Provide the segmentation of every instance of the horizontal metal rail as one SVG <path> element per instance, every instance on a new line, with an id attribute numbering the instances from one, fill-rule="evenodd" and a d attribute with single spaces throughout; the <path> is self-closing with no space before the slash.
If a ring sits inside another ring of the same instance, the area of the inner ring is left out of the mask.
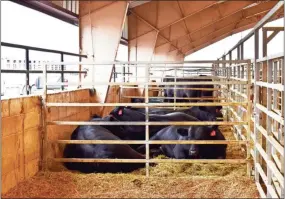
<path id="1" fill-rule="evenodd" d="M 276 84 L 277 83 L 269 83 L 258 81 L 257 80 L 256 85 L 259 86 L 272 89 L 277 90 L 283 92 L 284 90 L 284 85 L 280 83 Z"/>
<path id="2" fill-rule="evenodd" d="M 266 56 L 256 60 L 257 64 L 258 63 L 270 60 L 271 61 L 277 59 L 284 59 L 284 54 L 283 53 L 279 53 L 277 54 Z"/>
<path id="3" fill-rule="evenodd" d="M 167 121 L 151 122 L 147 122 L 139 121 L 141 122 L 133 121 L 116 122 L 98 121 L 50 121 L 46 123 L 50 125 L 111 125 L 109 126 L 116 125 L 126 125 L 133 126 L 148 125 L 159 126 L 168 125 L 166 126 L 172 125 L 185 126 L 194 125 L 198 126 L 207 125 L 240 125 L 247 124 L 247 122 L 243 121 L 224 122 L 212 121 Z"/>
<path id="4" fill-rule="evenodd" d="M 82 55 L 68 52 L 55 50 L 49 49 L 47 49 L 35 47 L 22 45 L 9 43 L 3 42 L 1 42 L 1 46 L 16 48 L 26 49 L 36 51 L 46 52 L 51 53 L 62 54 L 71 56 L 75 56 L 80 57 L 87 58 L 87 55 Z"/>
<path id="5" fill-rule="evenodd" d="M 15 70 L 7 69 L 3 69 L 2 68 L 1 73 L 42 73 L 42 71 L 40 70 Z M 47 71 L 47 73 L 70 73 L 75 74 L 73 73 L 80 74 L 78 73 L 82 74 L 86 74 L 88 72 L 86 71 L 63 71 L 57 70 L 59 71 L 54 70 L 52 71 Z"/>
<path id="6" fill-rule="evenodd" d="M 145 61 L 137 61 L 139 62 L 131 61 L 122 61 L 116 62 L 118 61 L 106 62 L 93 62 L 89 61 L 79 62 L 59 62 L 57 61 L 51 62 L 48 64 L 61 65 L 101 65 L 101 67 L 105 67 L 102 65 L 124 65 L 128 64 L 129 66 L 127 67 L 137 67 L 131 65 L 145 65 L 148 67 L 153 67 L 155 68 L 159 66 L 150 66 L 153 64 L 159 64 L 163 65 L 158 67 L 168 67 L 165 65 L 174 64 L 194 64 L 192 63 L 218 64 L 243 63 L 247 63 L 251 60 L 250 59 L 246 60 L 234 60 L 230 61 L 224 60 L 202 60 L 182 61 L 174 61 L 164 62 L 160 61 L 156 62 L 155 61 L 151 62 Z"/>
<path id="7" fill-rule="evenodd" d="M 149 90 L 154 91 L 155 89 L 160 90 L 168 89 L 179 90 L 194 90 L 209 91 L 213 91 L 222 90 L 219 88 L 189 88 L 173 87 L 149 87 Z M 123 86 L 119 88 L 139 88 L 134 86 L 133 87 L 131 86 L 126 87 Z"/>
<path id="8" fill-rule="evenodd" d="M 197 99 L 210 100 L 224 100 L 227 98 L 215 98 L 211 97 L 213 98 L 209 97 L 211 98 L 203 97 L 191 97 L 193 98 L 189 97 L 149 97 L 149 99 L 178 99 L 193 100 Z M 124 98 L 130 98 L 145 99 L 145 97 L 143 96 L 121 96 Z"/>
<path id="9" fill-rule="evenodd" d="M 97 82 L 91 83 L 93 82 L 66 83 L 65 82 L 59 83 L 48 83 L 47 86 L 60 86 L 58 85 L 67 86 L 79 85 L 88 86 L 100 86 L 100 85 L 104 86 L 111 85 L 109 86 L 130 85 L 174 85 L 182 86 L 189 85 L 231 85 L 235 84 L 237 85 L 241 84 L 246 86 L 247 82 L 236 81 L 218 82 L 210 82 L 206 81 L 208 82 L 146 82 L 148 83 L 142 82 L 123 82 L 119 83 L 113 82 Z"/>
<path id="10" fill-rule="evenodd" d="M 249 143 L 247 141 L 233 140 L 163 140 L 159 141 L 155 140 L 148 141 L 126 140 L 58 140 L 53 142 L 56 142 L 54 143 L 69 144 L 147 144 L 145 143 L 154 144 L 219 144 L 245 144 Z"/>
<path id="11" fill-rule="evenodd" d="M 74 158 L 54 158 L 53 160 L 57 162 L 73 162 L 98 163 L 149 163 L 147 162 L 152 163 L 230 163 L 235 164 L 242 163 L 246 163 L 251 160 L 243 159 L 148 159 L 150 160 L 142 159 L 95 159 L 94 159 Z"/>
<path id="12" fill-rule="evenodd" d="M 116 106 L 123 106 L 142 107 L 150 107 L 163 106 L 161 107 L 170 106 L 174 106 L 172 105 L 181 106 L 230 106 L 247 105 L 247 102 L 208 102 L 202 103 L 204 102 L 199 102 L 189 103 L 191 102 L 185 103 L 54 103 L 48 102 L 50 103 L 46 103 L 46 106 L 51 107 L 96 107 L 107 106 L 111 107 Z"/>

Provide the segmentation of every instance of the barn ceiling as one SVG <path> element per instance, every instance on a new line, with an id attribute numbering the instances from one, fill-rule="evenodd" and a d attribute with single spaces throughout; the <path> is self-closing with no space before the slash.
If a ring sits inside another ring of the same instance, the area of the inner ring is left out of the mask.
<path id="1" fill-rule="evenodd" d="M 171 50 L 176 50 L 186 56 L 231 35 L 251 28 L 279 2 L 275 0 L 273 1 L 229 1 L 134 1 L 130 2 L 129 11 L 130 11 L 129 20 L 129 41 L 147 34 L 155 30 L 158 34 L 155 46 L 156 48 L 169 43 L 171 46 Z M 280 10 L 272 19 L 272 20 L 283 17 L 283 10 Z M 132 22 L 136 24 L 136 28 L 131 28 Z"/>

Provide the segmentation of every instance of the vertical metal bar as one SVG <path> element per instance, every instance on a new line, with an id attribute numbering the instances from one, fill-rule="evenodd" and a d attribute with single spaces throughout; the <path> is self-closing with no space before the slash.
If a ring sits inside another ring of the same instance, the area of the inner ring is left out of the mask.
<path id="1" fill-rule="evenodd" d="M 262 29 L 263 36 L 262 34 L 263 38 L 263 57 L 266 57 L 267 55 L 267 33 L 266 29 Z"/>
<path id="2" fill-rule="evenodd" d="M 229 60 L 232 61 L 232 51 L 230 51 L 229 54 Z M 230 65 L 232 65 L 232 62 L 230 62 Z"/>
<path id="3" fill-rule="evenodd" d="M 285 53 L 284 55 L 282 64 L 283 74 L 282 72 L 283 78 L 283 87 L 284 85 L 283 99 L 280 99 L 283 101 L 283 105 L 285 104 L 285 79 L 284 81 L 285 73 L 285 68 L 284 64 L 285 60 Z M 283 171 L 284 178 L 285 180 L 285 173 L 284 169 L 285 171 L 284 164 L 284 157 L 283 157 L 281 166 Z M 281 189 L 281 198 L 284 198 L 284 189 Z M 285 4 L 283 1 L 283 10 L 284 14 L 283 16 L 285 16 Z M 285 110 L 284 106 L 283 106 L 283 112 L 283 116 L 285 116 Z M 283 49 L 285 49 L 285 43 L 283 40 Z M 285 139 L 283 139 L 283 146 L 285 146 Z M 285 18 L 283 17 L 283 22 L 284 20 L 283 24 L 285 24 Z M 285 132 L 285 126 L 284 124 L 283 129 L 284 127 L 283 132 Z M 282 26 L 284 26 L 284 31 L 282 32 L 285 32 L 285 25 Z"/>
<path id="4" fill-rule="evenodd" d="M 64 80 L 64 65 L 61 65 L 61 81 L 63 84 Z M 62 52 L 61 55 L 61 62 L 64 62 L 64 56 Z M 64 90 L 64 85 L 63 86 L 62 84 L 61 89 Z"/>
<path id="5" fill-rule="evenodd" d="M 259 164 L 259 153 L 257 148 L 256 147 L 257 142 L 258 144 L 259 137 L 259 133 L 257 127 L 259 124 L 260 119 L 259 118 L 259 111 L 256 106 L 256 105 L 259 101 L 259 86 L 255 83 L 260 80 L 259 79 L 260 74 L 259 63 L 258 65 L 257 60 L 259 57 L 259 33 L 257 29 L 254 33 L 254 47 L 255 51 L 254 56 L 254 66 L 255 70 L 254 81 L 254 161 L 255 169 L 254 167 L 255 175 L 255 180 L 258 184 L 259 182 L 259 173 L 257 168 L 257 164 Z"/>
<path id="6" fill-rule="evenodd" d="M 116 82 L 116 71 L 114 66 L 113 69 L 113 81 Z"/>
<path id="7" fill-rule="evenodd" d="M 250 71 L 251 65 L 251 63 L 250 60 L 246 66 L 247 66 L 247 104 L 248 102 L 247 109 L 247 123 L 248 121 L 247 128 L 247 133 L 246 137 L 248 142 L 246 146 L 247 148 L 247 159 L 250 159 L 250 153 L 251 147 L 250 149 L 251 132 L 251 121 L 252 107 L 252 103 L 250 98 L 251 90 L 250 92 L 251 86 L 251 69 Z M 251 170 L 252 166 L 250 162 L 247 162 L 247 173 L 249 177 L 251 174 Z"/>
<path id="8" fill-rule="evenodd" d="M 240 59 L 243 60 L 244 58 L 244 43 L 241 43 L 240 48 Z"/>
<path id="9" fill-rule="evenodd" d="M 28 95 L 30 94 L 29 90 L 30 92 L 30 88 L 29 84 L 30 86 L 29 77 L 30 76 L 29 73 L 30 73 L 29 70 L 29 60 L 30 62 L 29 57 L 29 49 L 25 49 L 25 54 L 26 70 L 26 94 Z"/>
<path id="10" fill-rule="evenodd" d="M 42 138 L 43 149 L 42 160 L 42 166 L 43 170 L 47 170 L 48 168 L 47 149 L 48 151 L 48 142 L 46 119 L 47 109 L 46 105 L 47 101 L 47 64 L 43 63 L 42 67 L 43 71 L 43 86 L 42 103 L 42 115 L 43 121 Z"/>
<path id="11" fill-rule="evenodd" d="M 82 75 L 83 74 L 79 73 L 79 83 L 78 88 L 81 88 L 82 86 Z M 82 70 L 82 66 L 80 63 L 79 68 L 80 73 Z M 79 62 L 83 61 L 82 60 L 81 56 L 79 56 Z"/>
<path id="12" fill-rule="evenodd" d="M 231 93 L 230 88 L 230 86 L 231 85 L 227 84 L 227 90 L 226 94 L 227 92 L 226 96 L 227 100 L 226 98 L 226 102 L 230 102 Z M 226 109 L 227 121 L 229 121 L 229 113 L 230 113 L 229 109 L 229 107 L 230 109 L 229 104 Z M 226 70 L 226 74 L 225 78 L 226 76 L 226 81 L 230 81 L 230 78 L 228 70 Z"/>
<path id="13" fill-rule="evenodd" d="M 126 76 L 125 69 L 125 64 L 123 64 L 122 71 L 123 69 L 122 73 L 123 71 L 123 81 L 124 83 L 126 79 L 125 76 Z"/>
<path id="14" fill-rule="evenodd" d="M 226 69 L 226 64 L 224 62 L 223 64 L 223 68 L 224 74 L 222 75 L 226 76 L 226 70 L 225 67 Z M 226 58 L 225 57 L 225 54 L 222 58 L 223 62 Z"/>
<path id="15" fill-rule="evenodd" d="M 174 74 L 175 72 L 174 76 L 175 80 L 174 91 L 174 110 L 176 110 L 176 99 L 177 93 L 176 95 L 177 89 L 176 90 L 177 86 L 176 88 L 177 77 L 176 79 L 177 75 L 177 71 L 175 66 L 175 69 Z"/>
<path id="16" fill-rule="evenodd" d="M 145 126 L 146 133 L 145 131 L 146 149 L 146 161 L 147 159 L 146 166 L 146 175 L 148 178 L 150 173 L 149 170 L 149 137 L 149 126 L 147 123 Z M 149 65 L 145 65 L 145 83 L 146 81 L 145 88 L 145 104 L 147 105 L 149 102 L 149 67 L 150 67 Z M 147 106 L 145 106 L 145 121 L 148 122 L 149 122 L 149 107 Z"/>
<path id="17" fill-rule="evenodd" d="M 95 65 L 91 65 L 92 69 L 91 71 L 92 75 L 91 73 L 92 77 L 91 75 L 92 79 L 92 86 L 93 90 L 95 87 L 94 83 L 95 79 Z M 114 67 L 115 67 L 115 66 L 114 65 Z"/>
<path id="18" fill-rule="evenodd" d="M 274 62 L 273 65 L 273 83 L 276 84 L 278 83 L 278 79 L 277 75 L 278 71 L 278 66 L 279 62 Z M 275 89 L 274 88 L 273 95 L 273 100 L 274 98 L 273 103 L 273 105 L 274 109 L 278 109 L 278 105 L 277 107 L 278 101 L 278 91 Z"/>
<path id="19" fill-rule="evenodd" d="M 240 56 L 240 46 L 238 46 L 237 49 L 237 58 L 239 61 L 241 57 Z"/>
<path id="20" fill-rule="evenodd" d="M 266 147 L 267 159 L 270 161 L 272 161 L 272 146 L 269 140 L 268 139 L 270 138 L 267 138 L 266 141 Z M 271 88 L 267 88 L 267 110 L 270 111 L 272 110 L 272 102 L 271 104 L 272 98 L 272 90 Z M 272 62 L 267 60 L 267 81 L 268 83 L 272 83 Z M 266 115 L 266 127 L 267 135 L 270 136 L 272 135 L 272 129 L 271 125 L 272 121 L 271 117 L 268 115 Z M 272 172 L 270 168 L 271 167 L 267 167 L 267 187 L 272 185 Z M 269 191 L 267 191 L 267 197 L 272 197 Z"/>

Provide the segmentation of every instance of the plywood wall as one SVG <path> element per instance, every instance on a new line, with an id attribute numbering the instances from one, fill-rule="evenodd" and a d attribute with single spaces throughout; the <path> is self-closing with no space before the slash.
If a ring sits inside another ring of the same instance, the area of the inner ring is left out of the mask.
<path id="1" fill-rule="evenodd" d="M 26 97 L 24 98 L 20 98 L 5 100 L 1 100 L 2 118 L 2 137 L 1 141 L 2 153 L 2 193 L 6 192 L 20 182 L 34 175 L 39 170 L 40 152 L 41 128 L 41 118 L 40 97 Z"/>
<path id="2" fill-rule="evenodd" d="M 121 90 L 119 86 L 111 86 L 108 92 L 108 93 L 106 101 L 108 103 L 130 103 L 131 101 L 131 99 L 130 98 L 126 98 L 126 96 L 141 96 L 141 95 L 138 88 L 121 88 Z M 101 115 L 104 116 L 108 115 L 110 112 L 110 111 L 114 109 L 116 107 L 104 107 L 103 111 Z M 134 85 L 133 87 L 135 87 Z"/>
<path id="3" fill-rule="evenodd" d="M 2 122 L 2 137 L 1 141 L 2 153 L 2 195 L 21 182 L 35 175 L 40 169 L 40 162 L 42 158 L 42 137 L 43 133 L 42 122 L 41 100 L 39 96 L 35 96 L 29 97 L 1 100 Z M 50 107 L 47 112 L 46 121 L 88 121 L 93 113 L 103 117 L 108 114 L 114 107 L 105 108 L 99 107 Z M 92 94 L 89 89 L 81 89 L 74 91 L 69 91 L 52 94 L 49 94 L 47 98 L 48 102 L 77 102 L 81 103 L 98 102 L 98 94 Z M 55 141 L 61 139 L 70 139 L 70 135 L 77 126 L 59 125 L 47 125 L 47 133 L 49 141 Z M 136 88 L 126 89 L 123 91 L 119 91 L 119 86 L 112 86 L 109 90 L 107 102 L 119 102 L 119 92 L 123 92 L 128 95 L 139 96 Z M 65 145 L 61 145 L 50 142 L 48 145 L 48 158 L 62 157 L 62 153 Z M 59 165 L 49 161 L 49 170 L 57 169 Z M 130 102 L 130 99 L 122 99 L 121 102 Z"/>
<path id="4" fill-rule="evenodd" d="M 42 122 L 41 101 L 39 96 L 35 96 L 33 97 L 28 97 L 5 100 L 1 100 L 2 120 L 2 137 L 1 141 L 2 153 L 2 195 L 15 186 L 20 182 L 29 178 L 37 173 L 40 168 L 40 162 L 42 155 Z M 64 120 L 74 121 L 83 120 L 88 121 L 91 114 L 100 114 L 100 109 L 88 107 L 52 107 L 48 109 L 47 121 Z M 48 102 L 96 102 L 97 95 L 91 96 L 88 89 L 83 89 L 81 90 L 71 91 L 48 95 Z M 59 139 L 69 139 L 72 132 L 76 126 L 64 126 L 54 125 L 47 128 L 48 137 L 51 141 Z M 57 157 L 61 155 L 64 146 L 51 144 L 49 146 L 49 157 Z"/>

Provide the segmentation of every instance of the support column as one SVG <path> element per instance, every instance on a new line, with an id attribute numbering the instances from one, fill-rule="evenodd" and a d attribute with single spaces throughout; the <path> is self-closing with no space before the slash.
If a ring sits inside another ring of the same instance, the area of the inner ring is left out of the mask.
<path id="1" fill-rule="evenodd" d="M 93 55 L 95 61 L 115 61 L 116 56 L 126 16 L 129 3 L 127 1 L 123 1 L 107 2 L 106 5 L 102 5 L 102 2 L 93 2 L 86 3 L 88 2 L 80 2 L 80 29 L 82 52 L 84 54 Z M 108 65 L 104 66 L 96 66 L 93 71 L 94 77 L 94 83 L 99 82 L 109 82 L 110 80 L 113 67 L 112 65 Z M 95 86 L 98 97 L 100 102 L 105 102 L 108 86 Z M 93 78 L 91 73 L 83 81 L 91 82 Z M 92 71 L 91 67 L 88 71 Z"/>
<path id="2" fill-rule="evenodd" d="M 128 15 L 129 30 L 129 34 L 130 38 L 128 47 L 129 49 L 129 61 L 136 61 L 140 62 L 141 61 L 145 62 L 147 61 L 151 61 L 152 58 L 154 53 L 155 45 L 157 40 L 158 32 L 157 30 L 153 30 L 149 32 L 145 33 L 144 32 L 145 30 L 149 30 L 150 28 L 144 23 L 134 15 L 130 15 L 129 17 Z M 130 71 L 134 75 L 135 79 L 132 79 L 131 82 L 142 82 L 142 84 L 145 80 L 144 73 L 145 75 L 145 68 L 143 67 L 138 67 L 136 68 L 132 67 L 131 66 Z M 138 86 L 141 96 L 144 92 L 144 86 Z"/>

